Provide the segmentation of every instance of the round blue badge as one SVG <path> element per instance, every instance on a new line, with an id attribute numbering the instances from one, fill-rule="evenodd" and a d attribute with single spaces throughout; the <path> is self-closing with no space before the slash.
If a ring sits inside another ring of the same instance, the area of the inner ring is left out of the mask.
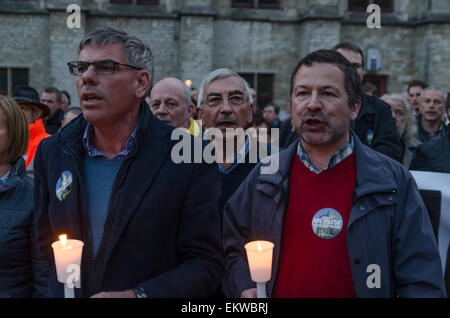
<path id="1" fill-rule="evenodd" d="M 63 201 L 68 195 L 71 191 L 72 189 L 73 177 L 71 172 L 69 171 L 63 171 L 61 175 L 57 182 L 56 187 L 56 195 L 59 201 Z"/>
<path id="2" fill-rule="evenodd" d="M 318 211 L 314 216 L 312 221 L 312 225 L 313 231 L 319 238 L 326 239 L 331 239 L 337 236 L 340 232 L 343 226 L 343 219 L 340 213 L 334 209 L 330 208 L 325 208 Z"/>

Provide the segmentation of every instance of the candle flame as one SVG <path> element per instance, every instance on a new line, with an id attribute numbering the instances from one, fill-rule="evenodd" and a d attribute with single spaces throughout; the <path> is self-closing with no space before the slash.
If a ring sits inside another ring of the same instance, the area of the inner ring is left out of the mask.
<path id="1" fill-rule="evenodd" d="M 186 86 L 188 86 L 190 88 L 192 84 L 192 81 L 188 79 L 188 80 L 185 81 Z"/>
<path id="2" fill-rule="evenodd" d="M 65 234 L 61 235 L 59 235 L 59 238 L 61 243 L 63 247 L 66 247 L 67 241 L 67 235 Z"/>
<path id="3" fill-rule="evenodd" d="M 262 246 L 260 242 L 257 242 L 258 250 L 260 252 L 264 251 L 263 250 Z"/>

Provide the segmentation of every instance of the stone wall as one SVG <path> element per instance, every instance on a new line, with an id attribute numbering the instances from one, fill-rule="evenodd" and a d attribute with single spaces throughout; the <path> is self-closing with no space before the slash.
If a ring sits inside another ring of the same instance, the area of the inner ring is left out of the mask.
<path id="1" fill-rule="evenodd" d="M 32 0 L 28 1 L 3 1 L 4 5 L 0 7 L 0 34 L 4 42 L 0 49 L 0 67 L 28 67 L 30 71 L 30 84 L 40 90 L 47 86 L 52 85 L 68 90 L 72 95 L 76 94 L 74 78 L 68 74 L 66 62 L 76 59 L 78 42 L 89 31 L 98 26 L 109 26 L 125 30 L 143 39 L 152 49 L 155 61 L 155 81 L 168 76 L 192 80 L 194 86 L 198 87 L 203 76 L 214 69 L 221 67 L 228 67 L 239 72 L 274 73 L 274 101 L 283 106 L 289 92 L 289 78 L 294 67 L 301 58 L 312 51 L 321 48 L 329 48 L 341 41 L 353 41 L 365 49 L 370 45 L 380 49 L 383 56 L 382 70 L 374 74 L 388 76 L 388 90 L 392 92 L 403 92 L 408 81 L 415 78 L 424 79 L 449 91 L 448 70 L 450 66 L 450 2 L 446 0 L 396 0 L 393 13 L 382 14 L 382 29 L 368 29 L 365 24 L 368 13 L 346 12 L 347 1 L 327 0 L 312 0 L 306 1 L 280 0 L 280 9 L 275 10 L 241 9 L 232 8 L 230 0 L 161 0 L 159 6 L 113 5 L 107 0 L 94 0 L 76 1 Z M 81 29 L 68 29 L 65 25 L 66 16 L 65 3 L 79 3 L 83 11 Z"/>

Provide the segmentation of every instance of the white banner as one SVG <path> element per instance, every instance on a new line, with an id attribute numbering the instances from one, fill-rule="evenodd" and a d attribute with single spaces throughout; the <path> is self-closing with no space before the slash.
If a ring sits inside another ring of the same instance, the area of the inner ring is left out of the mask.
<path id="1" fill-rule="evenodd" d="M 445 272 L 450 241 L 450 174 L 446 173 L 441 173 L 418 171 L 410 171 L 414 178 L 420 190 L 429 190 L 440 191 L 441 195 L 439 224 L 438 231 L 438 244 L 442 263 L 443 271 Z"/>

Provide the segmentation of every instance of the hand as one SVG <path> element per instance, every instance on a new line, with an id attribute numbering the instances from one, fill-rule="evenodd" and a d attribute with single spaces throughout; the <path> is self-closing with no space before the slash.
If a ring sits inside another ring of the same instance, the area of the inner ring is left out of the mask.
<path id="1" fill-rule="evenodd" d="M 126 291 L 114 292 L 100 292 L 90 297 L 92 298 L 136 298 L 136 295 L 133 290 L 124 290 Z"/>
<path id="2" fill-rule="evenodd" d="M 257 290 L 256 288 L 252 288 L 250 289 L 244 290 L 241 294 L 240 298 L 257 298 Z"/>

